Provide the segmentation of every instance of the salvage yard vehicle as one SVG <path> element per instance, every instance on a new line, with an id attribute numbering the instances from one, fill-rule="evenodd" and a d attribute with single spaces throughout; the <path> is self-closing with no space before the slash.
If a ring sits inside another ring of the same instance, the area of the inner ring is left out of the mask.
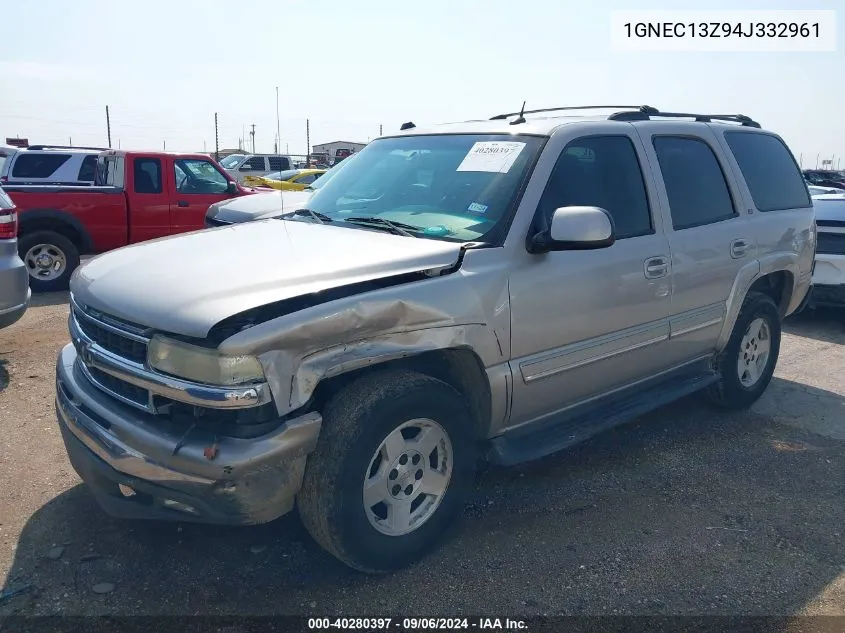
<path id="1" fill-rule="evenodd" d="M 0 156 L 4 155 L 6 160 L 0 161 L 0 182 L 4 185 L 35 184 L 72 185 L 86 186 L 94 183 L 97 157 L 105 148 L 40 145 L 33 145 L 24 149 L 0 150 Z"/>
<path id="2" fill-rule="evenodd" d="M 206 211 L 211 203 L 255 192 L 236 184 L 209 156 L 166 152 L 143 152 L 108 150 L 98 155 L 96 179 L 93 186 L 10 185 L 5 188 L 19 208 L 19 253 L 28 268 L 32 292 L 66 290 L 71 275 L 78 265 L 82 254 L 102 253 L 128 244 L 204 228 Z"/>
<path id="3" fill-rule="evenodd" d="M 255 186 L 261 186 L 284 191 L 303 191 L 327 171 L 324 169 L 294 169 L 285 171 L 275 172 L 252 181 Z"/>
<path id="4" fill-rule="evenodd" d="M 264 176 L 273 172 L 288 170 L 293 167 L 293 162 L 289 156 L 265 154 L 233 154 L 221 160 L 221 165 L 232 178 L 241 184 L 249 186 L 258 186 L 257 180 Z"/>
<path id="5" fill-rule="evenodd" d="M 210 206 L 206 214 L 205 227 L 210 228 L 231 224 L 272 218 L 276 218 L 290 211 L 294 211 L 305 205 L 307 201 L 317 190 L 323 186 L 338 172 L 342 165 L 348 165 L 350 161 L 346 160 L 336 167 L 329 169 L 301 191 L 283 192 L 262 192 L 246 197 L 242 197 L 215 203 Z"/>
<path id="6" fill-rule="evenodd" d="M 127 247 L 87 262 L 71 281 L 71 340 L 56 359 L 57 416 L 70 461 L 105 510 L 115 516 L 226 524 L 267 523 L 296 508 L 312 537 L 339 560 L 362 572 L 382 572 L 409 564 L 431 548 L 462 511 L 480 458 L 503 465 L 546 456 L 701 389 L 719 406 L 741 409 L 756 401 L 769 384 L 778 358 L 783 318 L 798 309 L 810 285 L 814 248 L 813 207 L 798 166 L 783 140 L 746 116 L 663 113 L 650 106 L 522 112 L 423 130 L 406 123 L 402 132 L 374 140 L 309 199 L 307 206 L 282 216 Z M 271 255 L 257 267 L 256 253 Z"/>
<path id="7" fill-rule="evenodd" d="M 813 285 L 805 306 L 811 308 L 824 306 L 841 308 L 845 307 L 845 195 L 841 194 L 813 196 L 817 236 L 815 262 L 812 280 Z"/>
<path id="8" fill-rule="evenodd" d="M 0 329 L 11 325 L 20 319 L 26 311 L 30 301 L 31 293 L 28 282 L 28 275 L 25 267 L 18 254 L 17 243 L 17 215 L 14 203 L 0 186 Z"/>

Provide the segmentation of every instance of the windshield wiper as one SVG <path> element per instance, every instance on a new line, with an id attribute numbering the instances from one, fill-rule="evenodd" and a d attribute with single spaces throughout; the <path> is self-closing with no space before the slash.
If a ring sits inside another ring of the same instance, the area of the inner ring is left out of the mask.
<path id="1" fill-rule="evenodd" d="M 308 208 L 301 208 L 277 217 L 284 218 L 292 215 L 301 216 L 306 216 L 314 218 L 321 224 L 332 222 L 332 218 L 324 214 L 320 213 Z"/>
<path id="2" fill-rule="evenodd" d="M 343 219 L 345 222 L 364 225 L 373 224 L 378 227 L 382 226 L 396 234 L 413 237 L 419 237 L 410 232 L 420 232 L 424 229 L 420 227 L 376 217 L 351 217 Z"/>

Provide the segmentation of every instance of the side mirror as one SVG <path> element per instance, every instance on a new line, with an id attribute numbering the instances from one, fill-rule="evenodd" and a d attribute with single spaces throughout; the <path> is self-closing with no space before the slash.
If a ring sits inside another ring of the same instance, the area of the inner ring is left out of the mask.
<path id="1" fill-rule="evenodd" d="M 227 185 L 226 192 L 230 194 L 235 194 L 239 192 L 238 184 L 232 181 L 229 181 Z"/>
<path id="2" fill-rule="evenodd" d="M 610 247 L 615 241 L 613 221 L 609 213 L 600 207 L 586 206 L 571 206 L 556 209 L 552 217 L 549 229 L 538 233 L 531 238 L 528 247 L 529 252 L 538 254 L 552 251 L 575 250 L 590 250 Z"/>

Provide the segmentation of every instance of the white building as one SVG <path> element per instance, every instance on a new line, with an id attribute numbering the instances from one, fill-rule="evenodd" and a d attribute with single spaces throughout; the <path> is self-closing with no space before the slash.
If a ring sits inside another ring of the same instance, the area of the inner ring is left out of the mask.
<path id="1" fill-rule="evenodd" d="M 338 151 L 341 150 L 340 154 L 345 155 L 349 153 L 354 153 L 359 151 L 365 147 L 367 143 L 361 143 L 342 141 L 336 141 L 328 143 L 312 145 L 312 153 L 317 154 L 326 153 L 333 161 L 338 155 Z"/>

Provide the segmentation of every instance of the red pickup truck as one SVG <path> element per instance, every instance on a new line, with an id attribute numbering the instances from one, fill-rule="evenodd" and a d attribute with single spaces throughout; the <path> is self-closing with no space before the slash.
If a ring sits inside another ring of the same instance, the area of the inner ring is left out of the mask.
<path id="1" fill-rule="evenodd" d="M 96 254 L 130 244 L 184 232 L 203 229 L 206 212 L 211 203 L 257 192 L 236 183 L 209 155 L 108 150 L 98 156 L 94 186 L 6 185 L 5 190 L 19 209 L 19 252 L 29 271 L 32 292 L 65 290 L 82 254 Z"/>

